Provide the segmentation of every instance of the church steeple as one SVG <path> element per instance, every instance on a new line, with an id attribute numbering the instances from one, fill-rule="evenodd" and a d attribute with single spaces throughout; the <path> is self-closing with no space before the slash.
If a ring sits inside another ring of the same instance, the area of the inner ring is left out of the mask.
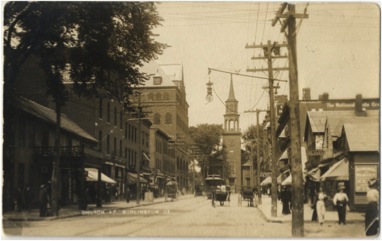
<path id="1" fill-rule="evenodd" d="M 233 84 L 232 75 L 231 73 L 230 87 L 229 92 L 229 96 L 225 103 L 226 103 L 226 114 L 224 115 L 225 123 L 225 132 L 236 132 L 240 131 L 239 126 L 239 125 L 238 102 L 235 97 Z"/>
<path id="2" fill-rule="evenodd" d="M 231 73 L 230 88 L 229 92 L 229 96 L 227 100 L 228 101 L 237 101 L 235 98 L 234 90 L 233 85 L 232 75 Z"/>

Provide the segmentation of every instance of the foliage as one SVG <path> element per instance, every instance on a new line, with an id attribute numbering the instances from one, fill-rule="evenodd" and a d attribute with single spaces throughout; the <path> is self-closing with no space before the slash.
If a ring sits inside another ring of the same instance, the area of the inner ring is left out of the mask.
<path id="1" fill-rule="evenodd" d="M 193 127 L 193 126 L 189 128 L 189 133 L 195 145 L 203 155 L 211 155 L 212 153 L 217 151 L 221 141 L 221 136 L 223 132 L 222 125 L 214 124 L 200 124 L 195 127 Z"/>
<path id="2" fill-rule="evenodd" d="M 204 156 L 202 160 L 202 174 L 204 179 L 207 174 L 219 174 L 221 177 L 226 178 L 228 177 L 230 172 L 229 167 L 226 156 L 226 149 L 221 147 L 221 141 L 223 130 L 222 125 L 214 124 L 200 124 L 195 127 L 190 127 L 189 132 L 192 139 L 196 147 Z M 206 170 L 208 166 L 208 171 Z"/>
<path id="3" fill-rule="evenodd" d="M 245 145 L 245 150 L 246 148 L 248 155 L 247 153 L 246 159 L 250 161 L 251 154 L 255 160 L 254 164 L 256 165 L 257 159 L 256 161 L 257 153 L 257 145 L 260 145 L 260 155 L 262 156 L 263 154 L 261 150 L 263 149 L 262 146 L 263 137 L 264 133 L 263 132 L 263 128 L 259 128 L 259 138 L 257 135 L 257 126 L 255 125 L 250 125 L 246 131 L 244 131 L 242 138 L 243 138 Z"/>
<path id="4" fill-rule="evenodd" d="M 148 77 L 139 72 L 139 67 L 161 54 L 166 45 L 154 41 L 152 29 L 160 24 L 161 19 L 158 15 L 154 3 L 146 2 L 47 2 L 43 1 L 33 2 L 7 2 L 4 8 L 4 53 L 5 81 L 9 86 L 5 87 L 6 94 L 10 94 L 15 74 L 25 60 L 32 56 L 40 61 L 41 67 L 47 74 L 47 85 L 49 94 L 60 104 L 64 103 L 68 97 L 63 85 L 64 75 L 68 75 L 77 94 L 91 97 L 103 94 L 115 97 L 126 103 L 134 85 L 142 84 Z"/>

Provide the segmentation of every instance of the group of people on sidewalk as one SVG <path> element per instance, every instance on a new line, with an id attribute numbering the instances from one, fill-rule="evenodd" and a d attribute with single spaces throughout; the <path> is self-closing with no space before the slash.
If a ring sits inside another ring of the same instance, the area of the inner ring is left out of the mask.
<path id="1" fill-rule="evenodd" d="M 368 203 L 365 215 L 365 232 L 366 236 L 374 236 L 379 234 L 379 181 L 374 178 L 368 181 L 369 189 L 367 193 L 367 199 Z M 336 208 L 338 215 L 338 224 L 341 225 L 341 224 L 346 225 L 346 215 L 349 209 L 349 199 L 346 193 L 344 192 L 345 188 L 345 184 L 341 181 L 338 185 L 338 189 L 336 193 L 333 198 L 333 203 Z M 325 215 L 326 211 L 325 202 L 327 200 L 327 196 L 323 191 L 322 187 L 320 187 L 315 196 L 311 206 L 313 210 L 312 217 L 312 221 L 318 221 L 321 226 L 325 223 Z"/>

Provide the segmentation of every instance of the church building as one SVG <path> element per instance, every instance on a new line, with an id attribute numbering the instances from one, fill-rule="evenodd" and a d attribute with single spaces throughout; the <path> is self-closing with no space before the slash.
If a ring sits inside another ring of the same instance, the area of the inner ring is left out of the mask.
<path id="1" fill-rule="evenodd" d="M 240 192 L 242 185 L 241 159 L 241 132 L 239 126 L 239 119 L 240 115 L 238 113 L 238 102 L 235 97 L 232 79 L 232 74 L 231 79 L 230 85 L 229 96 L 225 103 L 226 103 L 226 112 L 224 115 L 224 125 L 223 140 L 223 144 L 226 148 L 226 152 L 227 161 L 229 164 L 230 169 L 229 182 L 230 187 L 231 185 L 231 190 L 236 192 Z"/>

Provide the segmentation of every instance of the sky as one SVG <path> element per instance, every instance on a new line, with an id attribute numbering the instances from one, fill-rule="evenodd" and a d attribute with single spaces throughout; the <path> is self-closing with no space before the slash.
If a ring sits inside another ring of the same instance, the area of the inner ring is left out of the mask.
<path id="1" fill-rule="evenodd" d="M 159 14 L 164 20 L 161 26 L 153 31 L 158 34 L 157 40 L 170 45 L 156 61 L 161 64 L 181 63 L 183 67 L 187 98 L 189 105 L 189 126 L 195 126 L 202 123 L 223 124 L 224 104 L 228 97 L 230 74 L 213 71 L 209 74 L 208 67 L 248 75 L 267 77 L 267 73 L 259 72 L 255 73 L 247 72 L 247 68 L 267 68 L 267 63 L 263 60 L 251 60 L 252 56 L 263 56 L 259 49 L 245 48 L 246 44 L 264 44 L 268 41 L 281 43 L 286 40 L 285 34 L 280 32 L 281 22 L 271 27 L 271 22 L 280 5 L 276 2 L 232 2 L 228 1 L 210 2 L 160 2 L 157 6 Z M 309 18 L 297 19 L 297 54 L 299 87 L 301 100 L 303 88 L 311 88 L 311 99 L 318 99 L 319 94 L 328 93 L 330 98 L 353 98 L 359 93 L 365 98 L 379 97 L 380 49 L 379 5 L 369 3 L 340 3 L 296 2 L 296 13 L 303 13 L 305 8 Z M 233 76 L 235 95 L 239 103 L 240 125 L 242 131 L 246 130 L 249 125 L 257 123 L 255 113 L 244 113 L 249 110 L 266 109 L 269 105 L 268 90 L 263 88 L 268 85 L 268 80 L 247 77 Z M 213 82 L 213 101 L 206 103 L 207 81 Z M 289 95 L 289 82 L 279 82 L 278 94 Z M 289 80 L 287 71 L 274 71 L 274 78 Z M 287 59 L 273 61 L 273 67 L 288 67 Z M 281 48 L 282 56 L 287 52 L 286 48 Z M 264 116 L 260 115 L 260 123 Z"/>

